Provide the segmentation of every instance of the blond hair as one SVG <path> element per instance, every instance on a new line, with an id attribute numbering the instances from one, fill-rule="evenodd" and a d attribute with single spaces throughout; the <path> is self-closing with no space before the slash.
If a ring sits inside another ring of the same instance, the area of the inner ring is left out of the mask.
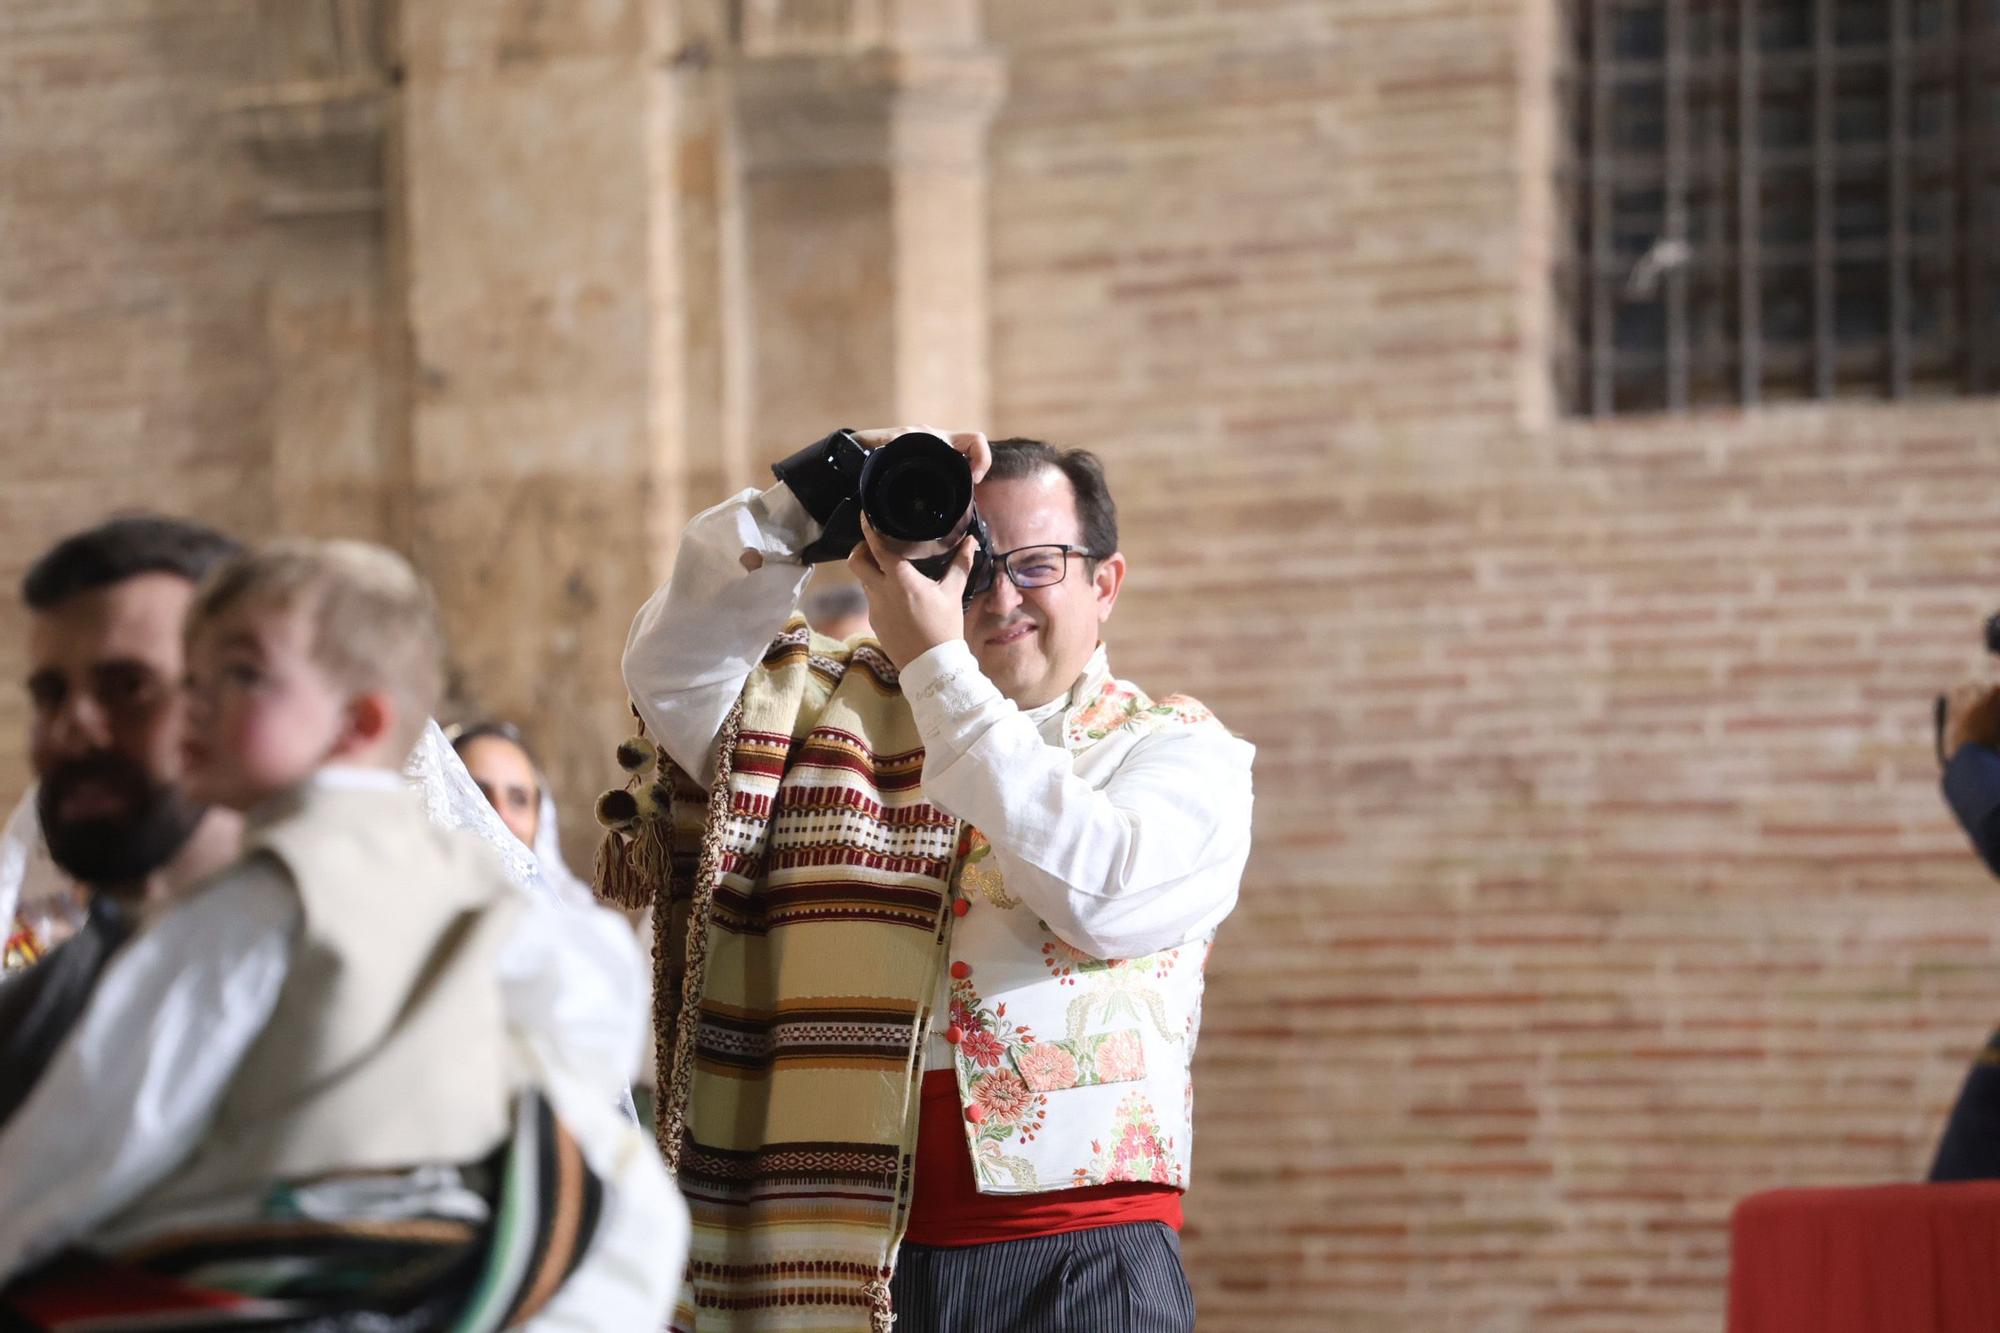
<path id="1" fill-rule="evenodd" d="M 440 701 L 445 685 L 444 640 L 434 598 L 426 583 L 404 557 L 386 548 L 357 540 L 295 540 L 272 542 L 226 561 L 203 582 L 188 612 L 186 630 L 189 637 L 235 606 L 251 604 L 299 613 L 310 622 L 310 659 L 341 686 L 358 692 L 386 691 L 401 705 L 393 740 L 402 751 L 411 748 Z"/>

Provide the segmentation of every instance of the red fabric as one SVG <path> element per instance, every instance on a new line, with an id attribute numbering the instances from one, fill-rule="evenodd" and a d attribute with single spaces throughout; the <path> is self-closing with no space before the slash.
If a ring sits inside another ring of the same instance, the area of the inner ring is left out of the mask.
<path id="1" fill-rule="evenodd" d="M 251 1309 L 258 1303 L 242 1294 L 190 1286 L 168 1276 L 75 1254 L 14 1284 L 0 1300 L 0 1309 L 10 1310 L 40 1326 L 83 1320 L 147 1314 L 186 1314 L 196 1311 L 241 1311 Z"/>
<path id="2" fill-rule="evenodd" d="M 906 1241 L 933 1246 L 961 1246 L 1023 1239 L 1109 1225 L 1157 1220 L 1179 1231 L 1182 1219 L 1180 1189 L 1154 1184 L 1115 1184 L 1024 1195 L 982 1195 L 977 1191 L 955 1076 L 951 1071 L 931 1071 L 923 1079 L 913 1201 Z"/>
<path id="3" fill-rule="evenodd" d="M 1974 1330 L 2000 1330 L 2000 1180 L 1963 1183 L 1772 1191 L 1746 1198 L 1737 1205 L 1732 1222 L 1732 1256 L 1728 1333 L 1969 1333 Z"/>

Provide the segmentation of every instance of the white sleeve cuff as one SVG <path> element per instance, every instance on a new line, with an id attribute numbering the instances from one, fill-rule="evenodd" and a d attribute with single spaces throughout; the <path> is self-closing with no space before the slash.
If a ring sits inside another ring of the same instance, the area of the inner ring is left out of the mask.
<path id="1" fill-rule="evenodd" d="M 780 482 L 751 498 L 744 511 L 749 522 L 743 525 L 742 532 L 744 549 L 755 550 L 770 562 L 797 563 L 801 551 L 819 537 L 821 530 L 786 484 Z"/>
<path id="2" fill-rule="evenodd" d="M 928 743 L 947 730 L 952 722 L 1001 699 L 998 689 L 983 675 L 970 648 L 962 639 L 934 646 L 905 667 L 900 676 L 903 692 L 911 707 L 919 730 Z"/>

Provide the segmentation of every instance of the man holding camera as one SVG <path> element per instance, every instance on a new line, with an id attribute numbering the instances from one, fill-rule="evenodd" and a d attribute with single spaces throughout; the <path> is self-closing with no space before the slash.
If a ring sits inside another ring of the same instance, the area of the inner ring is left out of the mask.
<path id="1" fill-rule="evenodd" d="M 626 680 L 666 776 L 620 808 L 673 809 L 672 884 L 660 920 L 661 1141 L 695 1213 L 697 1233 L 677 1328 L 888 1327 L 966 1331 L 1054 1327 L 1190 1330 L 1194 1314 L 1176 1238 L 1190 1161 L 1193 1056 L 1206 951 L 1235 900 L 1250 841 L 1252 750 L 1191 699 L 1154 699 L 1111 675 L 1099 636 L 1125 577 L 1114 506 L 1095 457 L 1033 441 L 949 435 L 976 485 L 972 533 L 921 569 L 867 517 L 847 563 L 867 593 L 876 639 L 812 637 L 793 613 L 830 524 L 838 534 L 855 487 L 828 462 L 830 449 L 905 448 L 904 431 L 840 432 L 778 465 L 779 486 L 734 497 L 691 522 L 669 583 L 638 613 L 623 661 Z M 626 746 L 620 759 L 641 784 L 648 748 Z"/>
<path id="2" fill-rule="evenodd" d="M 1943 768 L 1942 789 L 1947 802 L 1990 871 L 2000 877 L 2000 688 L 1982 682 L 1964 683 L 1937 700 L 1937 748 Z M 1996 1031 L 1975 1059 L 1948 1120 L 1929 1176 L 1934 1181 L 2000 1178 L 2000 1031 Z M 2000 652 L 2000 616 L 1987 626 L 1988 650 Z"/>

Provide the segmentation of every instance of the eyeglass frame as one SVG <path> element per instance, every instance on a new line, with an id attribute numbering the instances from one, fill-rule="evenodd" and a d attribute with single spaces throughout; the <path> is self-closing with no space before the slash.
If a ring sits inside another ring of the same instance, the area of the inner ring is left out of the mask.
<path id="1" fill-rule="evenodd" d="M 1101 561 L 1107 557 L 1095 553 L 1086 548 L 1063 543 L 1031 543 L 1002 552 L 991 552 L 982 548 L 976 555 L 973 569 L 968 577 L 967 596 L 981 596 L 997 587 L 997 579 L 993 578 L 992 571 L 997 567 L 1020 592 L 1058 586 L 1065 581 L 1067 574 L 1067 559 L 1074 555 L 1093 561 Z M 1058 549 L 1063 555 L 1062 574 L 1050 582 L 1024 586 L 1011 569 L 1011 558 L 1025 550 Z M 986 576 L 985 583 L 978 583 L 983 565 Z"/>

